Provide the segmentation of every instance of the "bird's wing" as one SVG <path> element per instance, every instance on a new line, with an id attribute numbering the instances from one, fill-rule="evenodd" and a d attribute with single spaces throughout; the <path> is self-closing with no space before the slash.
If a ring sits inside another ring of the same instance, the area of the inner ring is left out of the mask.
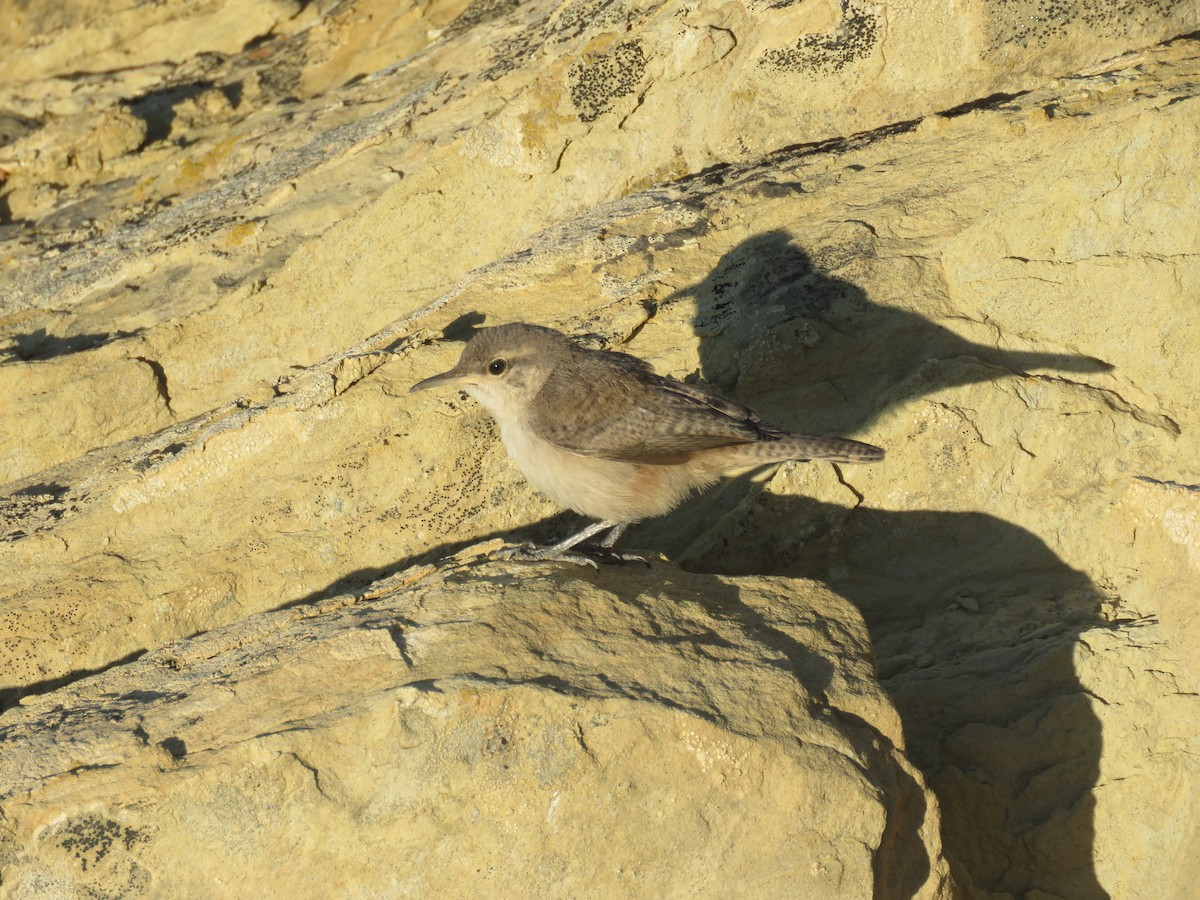
<path id="1" fill-rule="evenodd" d="M 593 353 L 577 356 L 570 367 L 558 367 L 547 380 L 533 406 L 529 422 L 539 436 L 557 446 L 580 455 L 630 461 L 652 461 L 706 449 L 775 438 L 784 432 L 762 421 L 751 409 L 702 389 L 654 374 L 646 363 L 624 354 Z"/>

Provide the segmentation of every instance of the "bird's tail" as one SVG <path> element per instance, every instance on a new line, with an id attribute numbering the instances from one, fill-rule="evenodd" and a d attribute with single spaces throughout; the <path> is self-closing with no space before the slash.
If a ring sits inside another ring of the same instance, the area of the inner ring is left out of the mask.
<path id="1" fill-rule="evenodd" d="M 885 456 L 884 449 L 868 444 L 843 438 L 786 433 L 777 438 L 721 448 L 728 455 L 724 461 L 729 467 L 752 465 L 776 461 L 793 460 L 801 461 L 818 460 L 847 463 L 867 463 L 880 461 Z"/>

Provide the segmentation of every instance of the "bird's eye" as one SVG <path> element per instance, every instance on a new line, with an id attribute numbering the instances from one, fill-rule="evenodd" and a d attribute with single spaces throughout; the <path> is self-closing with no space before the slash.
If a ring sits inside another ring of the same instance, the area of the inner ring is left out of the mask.
<path id="1" fill-rule="evenodd" d="M 489 363 L 488 368 L 489 373 L 497 376 L 503 373 L 507 366 L 507 362 L 503 358 L 498 358 Z"/>

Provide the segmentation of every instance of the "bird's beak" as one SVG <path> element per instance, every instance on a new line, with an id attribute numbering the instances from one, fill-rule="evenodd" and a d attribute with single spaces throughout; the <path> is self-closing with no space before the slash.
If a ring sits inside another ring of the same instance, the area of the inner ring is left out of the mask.
<path id="1" fill-rule="evenodd" d="M 475 379 L 471 375 L 452 369 L 452 370 L 427 378 L 413 385 L 410 389 L 410 393 L 436 387 L 449 386 L 462 386 L 475 383 Z"/>

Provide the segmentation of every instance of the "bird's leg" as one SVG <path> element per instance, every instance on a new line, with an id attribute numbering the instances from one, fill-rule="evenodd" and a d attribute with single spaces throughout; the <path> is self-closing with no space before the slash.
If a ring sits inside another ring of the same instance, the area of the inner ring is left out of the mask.
<path id="1" fill-rule="evenodd" d="M 627 528 L 629 523 L 623 522 L 614 525 L 608 534 L 600 541 L 600 546 L 606 548 L 611 548 L 622 535 Z M 606 522 L 600 524 L 610 524 Z"/>
<path id="2" fill-rule="evenodd" d="M 597 562 L 584 554 L 572 550 L 575 546 L 607 528 L 619 527 L 617 522 L 601 521 L 592 524 L 552 546 L 539 548 L 531 544 L 515 547 L 504 548 L 492 554 L 496 558 L 527 561 L 555 561 L 568 562 L 579 565 L 588 565 L 598 569 Z"/>
<path id="3" fill-rule="evenodd" d="M 601 542 L 601 546 L 608 547 L 612 545 L 610 540 L 616 540 L 611 536 L 614 531 L 619 538 L 620 532 L 624 530 L 625 525 L 611 521 L 605 520 L 603 521 L 595 522 L 575 534 L 546 549 L 558 552 L 567 551 L 598 533 L 607 529 L 612 529 L 609 535 Z"/>

